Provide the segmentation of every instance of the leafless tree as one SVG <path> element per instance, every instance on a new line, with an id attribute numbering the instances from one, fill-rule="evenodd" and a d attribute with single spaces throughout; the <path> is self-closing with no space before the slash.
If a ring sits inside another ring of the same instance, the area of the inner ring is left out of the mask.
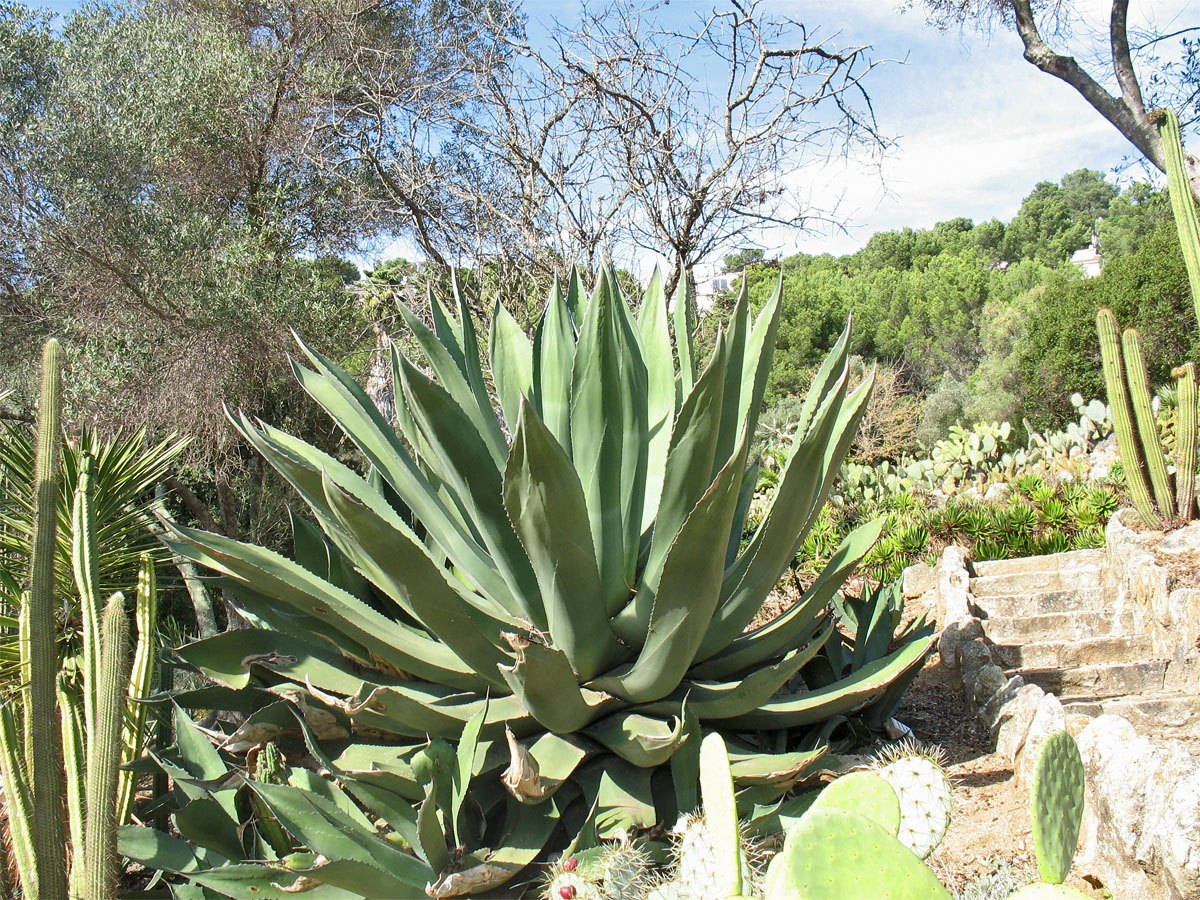
<path id="1" fill-rule="evenodd" d="M 1067 83 L 1136 147 L 1139 152 L 1160 171 L 1165 169 L 1165 157 L 1158 129 L 1148 112 L 1155 100 L 1160 103 L 1171 102 L 1165 95 L 1148 102 L 1143 89 L 1148 82 L 1160 87 L 1165 83 L 1162 72 L 1140 75 L 1137 54 L 1167 39 L 1200 32 L 1200 26 L 1183 28 L 1171 34 L 1139 35 L 1139 41 L 1131 47 L 1129 27 L 1129 0 L 1112 0 L 1104 58 L 1090 69 L 1074 55 L 1054 50 L 1049 41 L 1067 36 L 1071 22 L 1079 20 L 1074 3 L 1061 0 L 923 0 L 933 22 L 942 25 L 972 21 L 985 30 L 998 24 L 1013 28 L 1022 40 L 1025 59 L 1041 70 Z M 1189 120 L 1186 107 L 1196 107 L 1197 89 L 1196 46 L 1184 43 L 1185 61 L 1172 84 L 1185 90 L 1174 99 L 1185 109 L 1179 110 L 1185 125 Z M 1194 154 L 1185 154 L 1185 162 L 1193 195 L 1200 200 L 1200 162 Z"/>
<path id="2" fill-rule="evenodd" d="M 464 201 L 486 211 L 502 236 L 492 244 L 510 254 L 519 245 L 530 258 L 541 251 L 551 262 L 577 260 L 593 265 L 598 256 L 640 248 L 666 253 L 672 266 L 666 284 L 671 292 L 684 272 L 749 232 L 774 227 L 803 228 L 834 217 L 837 210 L 808 204 L 798 174 L 805 166 L 857 146 L 880 152 L 888 145 L 877 129 L 863 80 L 875 66 L 864 46 L 845 47 L 800 23 L 767 15 L 758 2 L 737 2 L 695 20 L 689 31 L 667 26 L 662 4 L 612 0 L 604 6 L 585 8 L 576 24 L 556 26 L 544 43 L 515 38 L 504 65 L 483 73 L 480 114 L 462 128 L 477 159 L 486 160 L 491 179 L 482 192 L 461 181 Z"/>

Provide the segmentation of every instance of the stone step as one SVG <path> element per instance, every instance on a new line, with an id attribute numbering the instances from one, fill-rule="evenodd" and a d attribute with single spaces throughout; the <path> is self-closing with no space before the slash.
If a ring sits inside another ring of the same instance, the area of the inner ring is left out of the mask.
<path id="1" fill-rule="evenodd" d="M 1087 566 L 1071 567 L 1043 569 L 999 575 L 976 576 L 970 579 L 969 590 L 976 598 L 1019 595 L 1044 592 L 1055 592 L 1101 588 L 1102 571 L 1099 567 Z"/>
<path id="2" fill-rule="evenodd" d="M 1063 696 L 1062 701 L 1065 711 L 1085 714 L 1094 717 L 1104 714 L 1120 715 L 1130 721 L 1139 733 L 1157 735 L 1163 737 L 1191 737 L 1200 736 L 1200 697 L 1192 693 L 1153 693 L 1137 695 L 1125 695 L 1108 698 L 1098 698 L 1087 696 Z"/>
<path id="3" fill-rule="evenodd" d="M 982 622 L 985 634 L 995 645 L 1057 641 L 1070 641 L 1112 635 L 1117 628 L 1119 622 L 1110 613 L 1094 611 L 1078 612 L 1059 612 L 1020 616 L 1000 616 L 987 619 Z"/>
<path id="4" fill-rule="evenodd" d="M 1142 660 L 1144 661 L 1080 666 L 1065 668 L 1017 668 L 1010 671 L 1009 675 L 1020 674 L 1027 683 L 1037 684 L 1046 691 L 1060 696 L 1075 697 L 1109 698 L 1127 695 L 1162 692 L 1167 660 Z"/>
<path id="5" fill-rule="evenodd" d="M 1066 612 L 1090 610 L 1102 612 L 1109 597 L 1109 593 L 1097 588 L 1086 588 L 1074 590 L 1060 590 L 1018 594 L 975 597 L 972 604 L 982 617 L 1000 617 L 1021 616 L 1054 612 Z"/>
<path id="6" fill-rule="evenodd" d="M 1050 641 L 995 645 L 992 652 L 1003 667 L 1014 669 L 1024 667 L 1039 669 L 1062 668 L 1144 660 L 1153 656 L 1150 638 L 1146 637 L 1107 636 L 1066 641 Z"/>
<path id="7" fill-rule="evenodd" d="M 1043 571 L 1056 571 L 1062 569 L 1076 569 L 1099 568 L 1103 566 L 1106 556 L 1106 550 L 1080 550 L 1054 554 L 1001 560 L 981 561 L 971 563 L 973 574 L 978 577 L 1008 576 Z"/>

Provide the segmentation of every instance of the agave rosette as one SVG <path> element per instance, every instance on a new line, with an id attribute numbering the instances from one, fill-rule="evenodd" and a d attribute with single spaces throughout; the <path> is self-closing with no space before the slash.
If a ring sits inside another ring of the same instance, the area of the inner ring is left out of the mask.
<path id="1" fill-rule="evenodd" d="M 254 687 L 300 701 L 318 738 L 343 739 L 330 752 L 329 771 L 373 771 L 372 752 L 418 801 L 422 777 L 411 762 L 430 739 L 457 742 L 470 722 L 481 749 L 471 767 L 484 820 L 505 809 L 511 821 L 524 810 L 557 819 L 571 805 L 595 810 L 602 830 L 647 825 L 694 805 L 700 734 L 718 728 L 729 741 L 734 778 L 762 803 L 781 795 L 823 751 L 814 726 L 868 705 L 924 657 L 929 639 L 911 641 L 837 681 L 804 676 L 835 626 L 828 602 L 879 533 L 878 521 L 849 535 L 802 600 L 769 623 L 748 627 L 819 514 L 865 408 L 872 379 L 849 389 L 846 330 L 817 373 L 770 506 L 748 536 L 742 533 L 757 474 L 748 454 L 774 350 L 780 291 L 753 318 L 744 292 L 702 369 L 694 360 L 683 301 L 675 304 L 673 345 L 668 309 L 657 272 L 635 317 L 606 269 L 588 301 L 577 274 L 566 292 L 554 287 L 531 341 L 503 306 L 496 306 L 488 342 L 493 393 L 489 391 L 468 306 L 456 290 L 454 311 L 431 296 L 432 328 L 401 307 L 427 368 L 393 351 L 397 422 L 390 426 L 352 377 L 305 344 L 295 376 L 370 463 L 366 477 L 313 446 L 266 424 L 238 418 L 238 428 L 303 497 L 320 529 L 298 523 L 295 560 L 223 536 L 179 528 L 173 550 L 221 574 L 256 627 L 219 636 L 179 650 L 182 657 L 228 688 Z M 531 859 L 549 836 L 531 825 Z"/>

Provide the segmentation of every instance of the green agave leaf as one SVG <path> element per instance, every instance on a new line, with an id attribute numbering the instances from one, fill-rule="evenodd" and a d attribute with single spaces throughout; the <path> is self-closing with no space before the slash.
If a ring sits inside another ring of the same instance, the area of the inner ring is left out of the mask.
<path id="1" fill-rule="evenodd" d="M 250 685 L 252 670 L 257 667 L 301 684 L 307 679 L 320 689 L 350 696 L 363 684 L 361 676 L 354 673 L 350 661 L 315 642 L 276 631 L 251 628 L 232 631 L 186 645 L 174 651 L 179 657 L 219 684 L 238 690 Z"/>
<path id="2" fill-rule="evenodd" d="M 535 336 L 533 355 L 534 375 L 533 379 L 537 408 L 544 423 L 556 440 L 569 454 L 571 446 L 570 415 L 571 382 L 575 351 L 575 332 L 567 306 L 556 278 L 552 287 Z"/>
<path id="3" fill-rule="evenodd" d="M 118 853 L 153 868 L 176 874 L 187 874 L 229 864 L 229 859 L 191 842 L 145 826 L 125 825 L 118 828 Z"/>
<path id="4" fill-rule="evenodd" d="M 435 332 L 431 330 L 403 304 L 399 304 L 398 309 L 407 327 L 415 338 L 438 381 L 470 419 L 491 453 L 496 467 L 502 466 L 507 450 L 502 429 L 490 405 L 481 406 L 460 365 L 461 357 L 456 357 Z"/>
<path id="5" fill-rule="evenodd" d="M 721 608 L 698 656 L 705 658 L 738 637 L 759 609 L 764 598 L 800 547 L 832 488 L 840 463 L 849 447 L 869 399 L 872 382 L 868 379 L 843 404 L 831 402 L 826 411 L 840 411 L 828 433 L 828 441 L 810 445 L 810 438 L 819 431 L 815 426 L 804 439 L 795 445 L 768 513 L 744 554 L 726 577 L 727 588 L 746 559 L 744 574 Z M 807 448 L 800 463 L 799 447 Z M 819 414 L 817 422 L 828 421 L 824 414 Z M 797 465 L 796 478 L 788 478 Z"/>
<path id="6" fill-rule="evenodd" d="M 439 461 L 438 475 L 451 487 L 470 515 L 472 522 L 479 531 L 496 567 L 503 576 L 524 616 L 538 628 L 545 630 L 547 626 L 536 579 L 503 505 L 501 475 L 466 416 L 445 391 L 406 361 L 402 359 L 401 376 L 405 401 Z"/>
<path id="7" fill-rule="evenodd" d="M 902 675 L 912 667 L 921 665 L 932 642 L 932 636 L 913 642 L 826 687 L 806 693 L 776 698 L 763 705 L 759 710 L 727 720 L 731 724 L 742 728 L 763 729 L 789 728 L 813 723 L 837 714 L 849 712 L 869 702 L 880 694 L 892 680 Z"/>
<path id="8" fill-rule="evenodd" d="M 595 822 L 597 835 L 602 839 L 614 838 L 620 829 L 629 830 L 651 827 L 658 822 L 651 786 L 652 769 L 636 766 L 618 757 L 605 755 L 594 759 L 579 769 L 575 780 L 582 786 L 584 797 L 594 799 L 598 813 Z"/>
<path id="9" fill-rule="evenodd" d="M 845 326 L 833 348 L 826 354 L 806 394 L 798 420 L 795 434 L 797 438 L 806 434 L 811 427 L 813 418 L 819 408 L 825 404 L 830 393 L 837 391 L 847 362 L 852 318 L 848 318 Z"/>
<path id="10" fill-rule="evenodd" d="M 659 506 L 648 556 L 641 577 L 642 586 L 632 600 L 616 617 L 613 626 L 619 637 L 628 644 L 638 646 L 645 640 L 654 594 L 661 576 L 662 566 L 684 523 L 712 483 L 708 474 L 712 468 L 721 419 L 722 399 L 724 395 L 724 368 L 727 362 L 724 339 L 720 334 L 708 365 L 685 399 L 674 424 Z M 643 593 L 648 585 L 652 590 Z"/>
<path id="11" fill-rule="evenodd" d="M 697 715 L 705 721 L 735 717 L 757 709 L 774 695 L 797 672 L 816 655 L 829 637 L 834 627 L 834 621 L 829 619 L 819 633 L 804 646 L 791 651 L 775 663 L 756 668 L 743 678 L 727 682 L 710 682 L 686 680 L 665 701 L 638 707 L 641 711 L 661 713 L 670 699 L 686 697 Z"/>
<path id="12" fill-rule="evenodd" d="M 651 768 L 665 763 L 688 736 L 683 727 L 683 717 L 677 717 L 673 725 L 663 719 L 629 711 L 623 711 L 603 718 L 582 729 L 582 733 L 592 738 L 629 763 L 644 768 Z"/>
<path id="13" fill-rule="evenodd" d="M 327 859 L 353 861 L 370 867 L 362 876 L 378 872 L 378 880 L 365 894 L 369 896 L 403 896 L 415 886 L 421 888 L 432 878 L 432 870 L 419 860 L 398 848 L 350 816 L 327 799 L 309 791 L 290 786 L 251 781 L 246 784 L 263 800 L 274 815 L 293 837 Z"/>
<path id="14" fill-rule="evenodd" d="M 723 548 L 735 510 L 749 446 L 749 435 L 743 435 L 741 443 L 682 527 L 664 563 L 650 618 L 649 631 L 636 662 L 629 668 L 596 680 L 592 686 L 636 703 L 645 703 L 661 698 L 676 688 L 691 665 L 719 601 L 724 554 L 713 552 L 713 546 Z"/>
<path id="15" fill-rule="evenodd" d="M 774 291 L 755 319 L 746 347 L 744 358 L 739 401 L 739 419 L 750 434 L 755 434 L 775 348 L 782 303 L 783 275 L 781 271 Z"/>
<path id="16" fill-rule="evenodd" d="M 645 498 L 645 503 L 640 527 L 643 532 L 654 524 L 662 490 L 676 409 L 675 364 L 671 344 L 666 301 L 660 269 L 656 266 L 644 293 L 640 310 L 638 324 L 647 371 L 647 401 L 649 436 Z"/>
<path id="17" fill-rule="evenodd" d="M 448 811 L 453 830 L 458 846 L 465 846 L 461 822 L 462 809 L 473 777 L 479 770 L 481 755 L 479 751 L 480 734 L 487 719 L 489 701 L 485 699 L 480 709 L 466 724 L 462 732 L 455 756 L 455 765 L 452 769 L 451 806 Z"/>
<path id="18" fill-rule="evenodd" d="M 728 742 L 730 763 L 735 782 L 739 787 L 768 786 L 787 788 L 804 778 L 814 765 L 826 755 L 827 748 L 822 746 L 812 750 L 777 753 L 765 753 L 755 748 L 747 747 L 732 739 Z"/>
<path id="19" fill-rule="evenodd" d="M 430 769 L 431 779 L 426 786 L 425 796 L 420 805 L 417 817 L 417 832 L 418 840 L 413 846 L 422 859 L 436 872 L 444 871 L 450 860 L 450 855 L 444 828 L 439 816 L 439 808 L 438 797 L 443 789 L 441 783 L 445 779 L 450 778 L 449 773 L 444 773 L 435 767 Z"/>
<path id="20" fill-rule="evenodd" d="M 647 429 L 647 372 L 641 351 L 610 269 L 603 269 L 580 329 L 572 379 L 571 418 L 573 460 L 583 487 L 598 565 L 604 608 L 611 614 L 627 600 L 635 580 L 646 479 L 647 449 L 642 439 Z"/>
<path id="21" fill-rule="evenodd" d="M 491 402 L 487 389 L 481 366 L 479 348 L 470 308 L 458 279 L 456 271 L 452 271 L 452 291 L 457 306 L 458 318 L 456 325 L 461 347 L 463 371 L 481 409 L 491 409 Z"/>
<path id="22" fill-rule="evenodd" d="M 267 549 L 218 535 L 175 526 L 176 540 L 167 543 L 172 550 L 189 559 L 226 574 L 307 614 L 350 636 L 388 664 L 431 681 L 471 689 L 483 689 L 488 682 L 460 660 L 449 648 L 412 627 L 386 617 L 349 594 L 318 578 L 302 566 Z"/>
<path id="23" fill-rule="evenodd" d="M 415 737 L 430 736 L 458 739 L 466 722 L 483 706 L 483 695 L 475 692 L 461 693 L 434 683 L 413 682 L 378 687 L 363 682 L 361 696 L 342 706 L 352 717 L 356 728 L 377 729 L 384 732 Z M 492 712 L 488 723 L 509 721 L 514 730 L 527 730 L 535 722 L 517 697 L 508 696 L 494 699 L 490 705 Z"/>
<path id="24" fill-rule="evenodd" d="M 600 691 L 581 689 L 569 661 L 563 652 L 515 635 L 509 637 L 517 655 L 516 665 L 500 667 L 500 673 L 524 707 L 539 723 L 552 732 L 570 733 L 597 719 L 617 703 L 615 697 Z"/>
<path id="25" fill-rule="evenodd" d="M 174 814 L 172 818 L 180 835 L 191 843 L 214 852 L 228 859 L 241 859 L 244 855 L 240 837 L 239 823 L 214 799 L 204 797 L 193 800 Z"/>
<path id="26" fill-rule="evenodd" d="M 746 284 L 743 278 L 737 301 L 725 326 L 725 340 L 727 359 L 725 370 L 725 384 L 721 412 L 721 418 L 713 466 L 709 476 L 715 477 L 717 471 L 733 451 L 744 428 L 744 422 L 740 410 L 743 376 L 749 327 L 749 304 Z"/>
<path id="27" fill-rule="evenodd" d="M 550 634 L 569 662 L 570 681 L 587 680 L 625 658 L 628 653 L 616 639 L 603 607 L 599 575 L 583 491 L 569 457 L 531 408 L 523 400 L 503 485 L 505 507 L 531 562 L 541 590 Z"/>
<path id="28" fill-rule="evenodd" d="M 507 623 L 495 620 L 464 604 L 445 577 L 444 570 L 431 560 L 417 537 L 395 513 L 383 507 L 386 518 L 353 495 L 334 484 L 326 476 L 324 485 L 326 498 L 333 513 L 350 538 L 342 549 L 360 571 L 433 634 L 459 658 L 496 689 L 504 684 L 495 667 L 508 663 L 510 657 L 499 648 L 500 634 Z"/>
<path id="29" fill-rule="evenodd" d="M 348 555 L 345 528 L 336 518 L 327 498 L 324 483 L 329 479 L 344 492 L 350 493 L 387 521 L 411 541 L 416 542 L 416 537 L 379 491 L 366 480 L 332 457 L 289 435 L 265 425 L 252 427 L 243 419 L 242 433 L 284 476 L 304 498 L 343 555 Z M 480 611 L 515 625 L 520 608 L 502 577 L 491 564 L 487 551 L 463 530 L 463 548 L 467 554 L 467 573 L 482 594 L 462 586 L 455 586 L 461 597 Z"/>
<path id="30" fill-rule="evenodd" d="M 515 427 L 522 400 L 531 396 L 533 383 L 533 348 L 523 329 L 503 305 L 497 300 L 494 310 L 489 341 L 492 374 L 501 408 L 510 431 Z"/>
<path id="31" fill-rule="evenodd" d="M 300 341 L 302 348 L 315 367 L 316 372 L 294 364 L 292 369 L 301 385 L 326 411 L 400 497 L 437 543 L 474 584 L 498 601 L 515 607 L 516 603 L 497 574 L 491 558 L 427 478 L 421 466 L 417 463 L 362 389 L 349 375 Z M 323 461 L 314 467 L 334 472 L 334 468 Z M 306 454 L 310 460 L 317 451 L 312 448 Z M 397 403 L 398 416 L 404 405 Z"/>
<path id="32" fill-rule="evenodd" d="M 676 348 L 679 366 L 679 389 L 676 396 L 682 397 L 690 393 L 696 378 L 697 369 L 693 350 L 691 308 L 694 304 L 694 293 L 686 273 L 680 280 L 677 288 L 672 316 Z"/>
<path id="33" fill-rule="evenodd" d="M 813 625 L 877 539 L 886 523 L 886 519 L 876 519 L 856 529 L 844 538 L 816 580 L 796 604 L 772 621 L 734 639 L 725 649 L 694 668 L 692 676 L 712 680 L 723 680 L 772 658 L 784 649 L 798 644 L 811 632 Z"/>

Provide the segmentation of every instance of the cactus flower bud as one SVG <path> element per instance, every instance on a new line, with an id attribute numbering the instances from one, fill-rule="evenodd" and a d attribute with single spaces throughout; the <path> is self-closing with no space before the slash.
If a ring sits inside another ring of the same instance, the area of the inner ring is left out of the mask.
<path id="1" fill-rule="evenodd" d="M 574 872 L 578 865 L 578 859 L 573 856 L 565 860 L 562 867 L 565 872 Z"/>
<path id="2" fill-rule="evenodd" d="M 569 885 L 560 888 L 559 895 L 565 900 L 572 900 L 576 895 L 576 887 Z"/>

